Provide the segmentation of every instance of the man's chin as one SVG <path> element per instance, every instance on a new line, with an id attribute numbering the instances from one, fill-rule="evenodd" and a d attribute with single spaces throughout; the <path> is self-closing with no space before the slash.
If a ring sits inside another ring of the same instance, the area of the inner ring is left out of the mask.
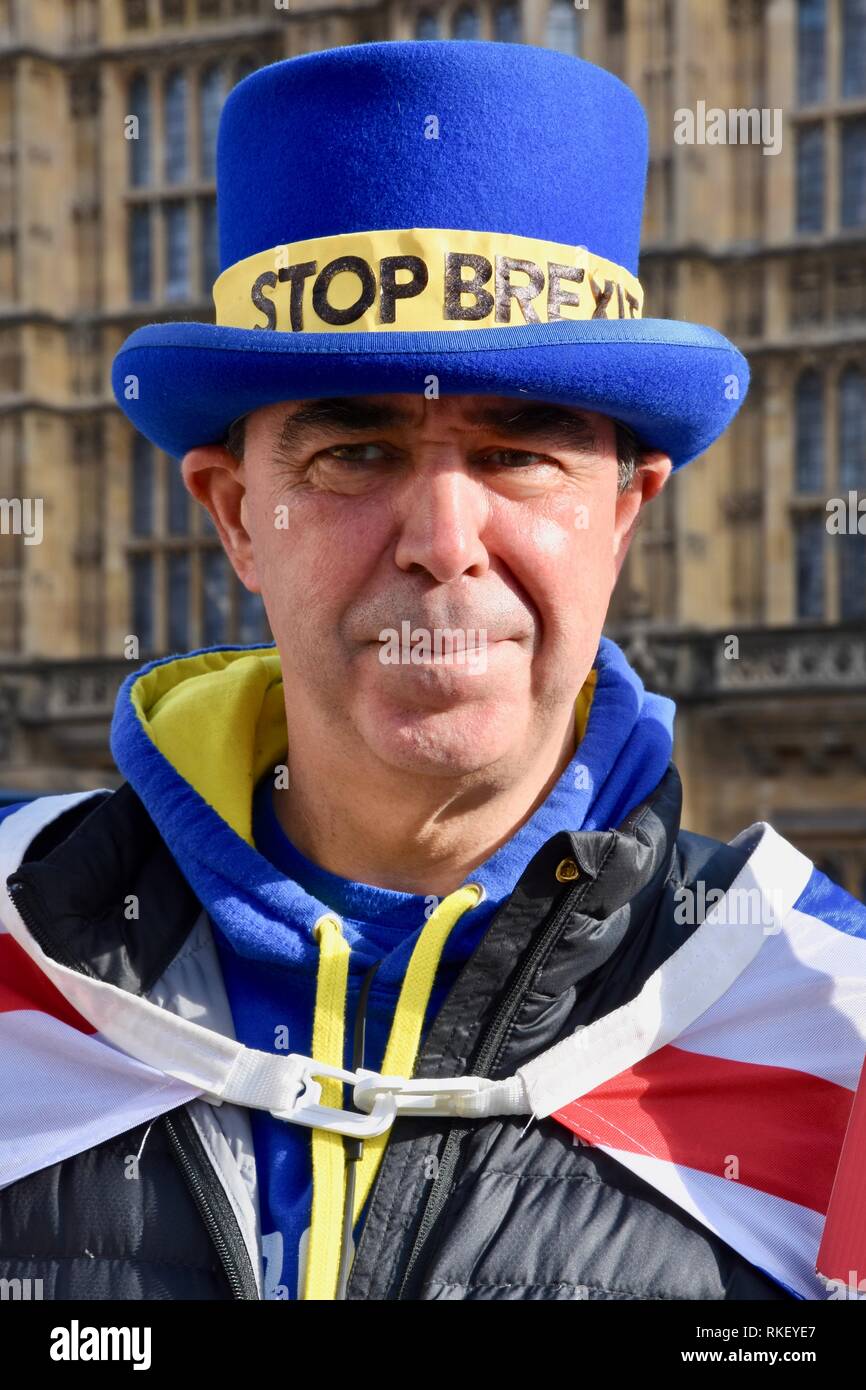
<path id="1" fill-rule="evenodd" d="M 400 703 L 381 698 L 368 702 L 356 720 L 365 743 L 382 763 L 402 770 L 435 776 L 454 777 L 467 776 L 505 757 L 514 744 L 516 730 L 527 725 L 519 717 L 512 704 L 503 705 L 501 699 L 452 699 L 445 708 Z"/>

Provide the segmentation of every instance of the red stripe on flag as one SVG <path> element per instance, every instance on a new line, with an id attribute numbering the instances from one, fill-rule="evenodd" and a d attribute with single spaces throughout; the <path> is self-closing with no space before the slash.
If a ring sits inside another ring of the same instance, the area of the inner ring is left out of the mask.
<path id="1" fill-rule="evenodd" d="M 98 1031 L 71 1006 L 48 978 L 44 975 L 14 938 L 6 932 L 0 934 L 0 1013 L 22 1010 L 32 1010 L 48 1014 L 84 1033 L 92 1034 Z"/>
<path id="2" fill-rule="evenodd" d="M 552 1115 L 588 1143 L 646 1155 L 721 1177 L 732 1176 L 731 1157 L 738 1159 L 737 1178 L 741 1183 L 822 1213 L 826 1212 L 853 1098 L 852 1091 L 802 1071 L 712 1057 L 668 1045 Z"/>
<path id="3" fill-rule="evenodd" d="M 866 1185 L 863 1180 L 866 1169 L 866 1060 L 864 1060 L 836 1175 L 816 1264 L 816 1269 L 829 1278 L 841 1279 L 844 1284 L 856 1285 L 858 1293 L 866 1292 Z"/>

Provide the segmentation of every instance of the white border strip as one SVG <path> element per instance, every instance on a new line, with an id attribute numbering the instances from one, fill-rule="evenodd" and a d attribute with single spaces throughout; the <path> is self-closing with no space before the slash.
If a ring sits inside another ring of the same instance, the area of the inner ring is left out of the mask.
<path id="1" fill-rule="evenodd" d="M 734 846 L 760 828 L 763 833 L 752 854 L 705 920 L 647 981 L 636 999 L 566 1038 L 516 1071 L 525 1087 L 533 1115 L 544 1118 L 632 1066 L 676 1038 L 730 987 L 755 956 L 770 933 L 777 934 L 808 881 L 814 865 L 766 822 L 756 822 L 730 841 Z M 737 922 L 736 904 L 743 890 L 758 890 L 761 906 L 757 922 Z M 735 907 L 734 920 L 727 920 L 732 903 Z"/>
<path id="2" fill-rule="evenodd" d="M 102 1039 L 130 1057 L 192 1088 L 206 1098 L 271 1109 L 290 1109 L 297 1097 L 304 1059 L 289 1054 L 276 1056 L 241 1045 L 236 1039 L 190 1021 L 124 989 L 62 965 L 48 956 L 30 934 L 3 879 L 0 901 L 0 922 L 62 995 L 97 1031 Z M 0 870 L 7 869 L 6 877 L 19 867 L 21 856 L 40 828 L 89 793 L 41 799 L 8 817 L 9 830 L 0 843 Z"/>

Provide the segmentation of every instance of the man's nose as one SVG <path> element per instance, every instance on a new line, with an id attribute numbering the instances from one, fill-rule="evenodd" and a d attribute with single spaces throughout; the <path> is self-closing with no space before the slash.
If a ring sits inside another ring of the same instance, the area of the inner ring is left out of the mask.
<path id="1" fill-rule="evenodd" d="M 427 469 L 421 469 L 404 485 L 399 498 L 399 536 L 395 557 L 398 566 L 410 572 L 414 566 L 422 566 L 441 584 L 469 573 L 478 578 L 489 568 L 489 557 L 480 536 L 488 513 L 483 487 L 468 474 L 461 464 L 440 463 Z"/>

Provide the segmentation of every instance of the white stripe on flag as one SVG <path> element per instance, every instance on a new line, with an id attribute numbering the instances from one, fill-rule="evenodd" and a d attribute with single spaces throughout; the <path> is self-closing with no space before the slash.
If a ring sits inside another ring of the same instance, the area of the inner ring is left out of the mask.
<path id="1" fill-rule="evenodd" d="M 96 1034 L 85 1033 L 46 1014 L 28 1010 L 0 1013 L 0 1117 L 0 1187 L 125 1132 L 195 1097 L 197 1091 L 121 1053 Z"/>
<path id="2" fill-rule="evenodd" d="M 866 939 L 851 935 L 796 909 L 789 912 L 782 933 L 768 937 L 763 948 L 724 995 L 715 1002 L 676 1039 L 676 1047 L 737 1061 L 778 1066 L 808 1073 L 856 1091 L 866 1045 Z"/>
<path id="3" fill-rule="evenodd" d="M 780 927 L 811 876 L 812 863 L 764 821 L 743 831 L 733 842 L 747 844 L 758 829 L 762 836 L 728 889 L 686 941 L 649 977 L 635 999 L 577 1031 L 516 1071 L 523 1082 L 534 1114 L 541 1119 L 592 1090 L 676 1039 L 727 992 L 746 968 L 766 949 L 770 930 Z M 761 911 L 743 920 L 742 895 L 758 894 Z"/>

